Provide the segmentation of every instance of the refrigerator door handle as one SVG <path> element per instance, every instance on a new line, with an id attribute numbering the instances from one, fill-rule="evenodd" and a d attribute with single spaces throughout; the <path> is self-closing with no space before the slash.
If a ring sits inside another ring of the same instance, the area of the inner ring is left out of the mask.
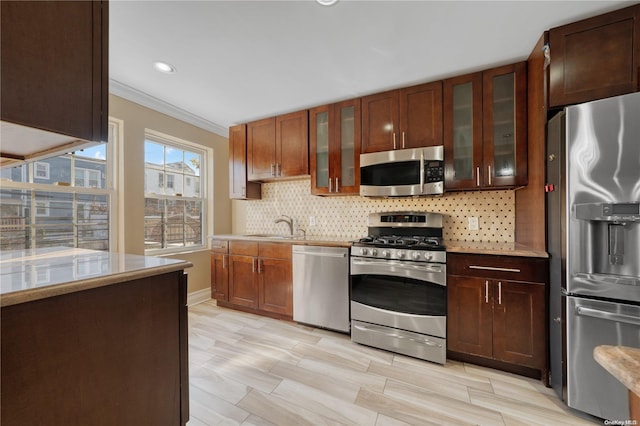
<path id="1" fill-rule="evenodd" d="M 584 316 L 624 323 L 635 325 L 640 325 L 640 318 L 622 314 L 614 313 L 580 306 L 576 306 L 575 313 L 579 316 Z"/>

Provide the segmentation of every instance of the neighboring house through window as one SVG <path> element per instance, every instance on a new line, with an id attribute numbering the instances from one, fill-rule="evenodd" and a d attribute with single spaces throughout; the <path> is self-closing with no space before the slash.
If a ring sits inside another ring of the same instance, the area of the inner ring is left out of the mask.
<path id="1" fill-rule="evenodd" d="M 197 144 L 147 130 L 145 145 L 145 244 L 146 250 L 153 253 L 197 248 L 205 246 L 206 218 L 206 201 L 203 196 L 202 186 L 206 180 L 207 160 L 210 154 L 207 149 Z"/>
<path id="2" fill-rule="evenodd" d="M 109 143 L 96 145 L 64 155 L 24 163 L 16 167 L 0 169 L 0 250 L 13 250 L 61 246 L 103 250 L 110 249 L 111 231 L 111 207 L 116 188 L 111 184 L 111 166 L 114 162 L 113 149 L 118 132 L 114 130 L 118 125 L 115 121 L 109 120 Z"/>

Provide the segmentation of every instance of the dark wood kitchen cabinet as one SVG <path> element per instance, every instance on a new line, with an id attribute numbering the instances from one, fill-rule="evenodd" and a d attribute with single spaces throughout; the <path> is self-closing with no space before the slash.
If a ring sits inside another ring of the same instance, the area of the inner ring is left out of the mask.
<path id="1" fill-rule="evenodd" d="M 462 254 L 450 253 L 447 260 L 448 318 L 447 344 L 449 356 L 456 359 L 475 361 L 496 368 L 501 368 L 524 374 L 541 377 L 546 380 L 547 366 L 546 284 L 547 259 L 506 256 Z"/>
<path id="2" fill-rule="evenodd" d="M 253 122 L 247 123 L 247 147 L 248 181 L 261 181 L 309 175 L 309 161 L 308 110 L 303 110 Z"/>
<path id="3" fill-rule="evenodd" d="M 217 300 L 228 301 L 229 287 L 229 276 L 228 269 L 229 259 L 228 250 L 229 242 L 226 240 L 222 240 L 212 239 L 210 251 L 211 266 L 211 297 Z"/>
<path id="4" fill-rule="evenodd" d="M 521 62 L 480 72 L 447 79 L 443 83 L 445 171 L 445 190 L 453 190 L 493 189 L 497 188 L 523 186 L 527 184 L 527 62 Z"/>
<path id="5" fill-rule="evenodd" d="M 277 318 L 292 319 L 293 311 L 291 245 L 286 243 L 278 243 L 231 240 L 229 246 L 229 259 L 228 263 L 229 285 L 229 292 L 228 303 L 218 300 L 219 305 L 248 311 Z"/>
<path id="6" fill-rule="evenodd" d="M 136 278 L 134 273 L 116 273 L 125 281 L 94 287 L 100 281 L 111 277 L 93 277 L 87 288 L 46 298 L 1 307 L 1 422 L 3 426 L 46 425 L 185 425 L 189 419 L 188 333 L 187 326 L 187 275 L 181 270 L 176 272 L 156 273 Z"/>
<path id="7" fill-rule="evenodd" d="M 551 55 L 549 81 L 549 106 L 553 108 L 634 92 L 640 90 L 640 3 L 629 7 L 551 29 L 549 33 L 549 45 Z"/>
<path id="8" fill-rule="evenodd" d="M 366 153 L 442 145 L 442 82 L 438 81 L 370 95 L 362 98 L 362 131 L 361 152 Z"/>
<path id="9" fill-rule="evenodd" d="M 1 82 L 0 114 L 2 121 L 69 136 L 69 147 L 89 141 L 107 142 L 108 135 L 108 1 L 1 1 L 1 26 L 0 49 L 2 67 Z M 59 135 L 55 140 L 43 139 L 27 145 L 4 141 L 2 148 L 3 157 L 30 147 L 33 155 L 51 150 L 61 143 Z"/>
<path id="10" fill-rule="evenodd" d="M 311 180 L 311 193 L 315 195 L 346 195 L 359 193 L 359 185 L 360 126 L 361 122 L 360 105 L 360 99 L 353 99 L 334 104 L 317 107 L 309 110 L 310 132 L 310 158 Z"/>
<path id="11" fill-rule="evenodd" d="M 246 124 L 243 124 L 229 127 L 229 178 L 230 186 L 229 191 L 231 199 L 261 199 L 261 184 L 254 182 L 249 182 L 247 178 L 247 139 L 246 141 L 247 128 Z"/>

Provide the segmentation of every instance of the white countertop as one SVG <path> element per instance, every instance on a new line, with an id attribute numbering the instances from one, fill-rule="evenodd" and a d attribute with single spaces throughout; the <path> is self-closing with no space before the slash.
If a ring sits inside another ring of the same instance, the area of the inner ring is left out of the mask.
<path id="1" fill-rule="evenodd" d="M 0 306 L 6 306 L 117 283 L 184 269 L 193 266 L 188 262 L 179 260 L 102 251 L 62 247 L 0 252 Z"/>

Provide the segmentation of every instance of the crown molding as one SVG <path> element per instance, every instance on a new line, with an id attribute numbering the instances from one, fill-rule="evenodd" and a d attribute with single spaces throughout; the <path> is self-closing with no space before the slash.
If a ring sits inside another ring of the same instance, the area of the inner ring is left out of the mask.
<path id="1" fill-rule="evenodd" d="M 172 117 L 227 138 L 228 138 L 228 128 L 212 122 L 150 95 L 113 79 L 109 79 L 109 92 L 114 95 L 118 96 Z"/>

